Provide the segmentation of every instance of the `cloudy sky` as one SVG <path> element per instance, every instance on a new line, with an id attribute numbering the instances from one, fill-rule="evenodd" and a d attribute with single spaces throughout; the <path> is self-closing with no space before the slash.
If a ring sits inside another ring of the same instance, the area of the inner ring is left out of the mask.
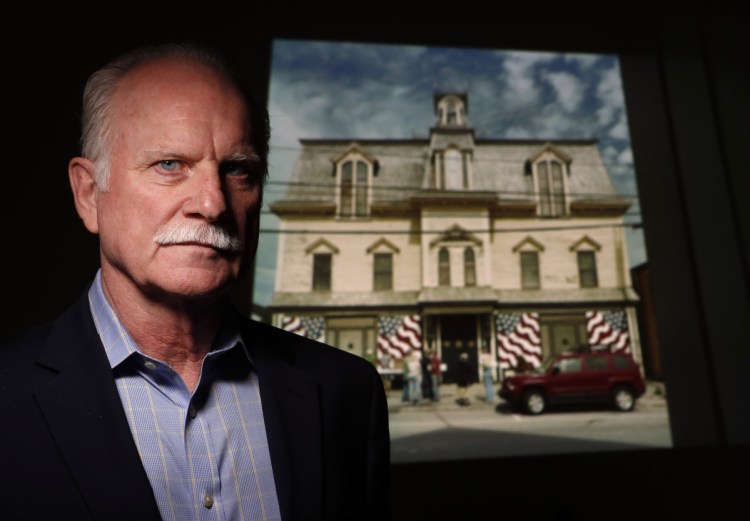
<path id="1" fill-rule="evenodd" d="M 597 139 L 602 156 L 619 193 L 634 202 L 626 217 L 629 222 L 641 222 L 625 107 L 617 56 L 607 55 L 545 53 L 512 50 L 496 50 L 284 40 L 277 40 L 274 44 L 269 94 L 269 107 L 272 130 L 269 183 L 266 194 L 266 205 L 282 197 L 300 148 L 299 138 L 428 138 L 428 128 L 435 123 L 432 100 L 434 91 L 459 90 L 467 93 L 469 104 L 468 118 L 477 138 Z M 261 223 L 262 231 L 257 259 L 255 301 L 263 306 L 268 303 L 273 292 L 277 240 L 275 216 L 265 211 Z M 628 228 L 627 235 L 631 267 L 646 261 L 642 232 Z"/>

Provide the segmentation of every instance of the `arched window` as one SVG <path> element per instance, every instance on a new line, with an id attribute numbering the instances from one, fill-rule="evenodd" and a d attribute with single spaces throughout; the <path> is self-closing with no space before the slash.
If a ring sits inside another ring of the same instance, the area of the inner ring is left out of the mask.
<path id="1" fill-rule="evenodd" d="M 350 160 L 345 162 L 341 166 L 341 186 L 340 215 L 345 216 L 366 216 L 368 212 L 368 165 L 363 161 Z"/>
<path id="2" fill-rule="evenodd" d="M 457 124 L 457 111 L 455 103 L 449 102 L 447 105 L 447 116 L 446 120 L 447 124 Z"/>
<path id="3" fill-rule="evenodd" d="M 465 286 L 476 286 L 476 267 L 474 250 L 467 247 L 464 251 L 464 280 Z"/>
<path id="4" fill-rule="evenodd" d="M 438 255 L 438 262 L 439 286 L 450 286 L 451 282 L 450 277 L 450 260 L 449 251 L 445 248 L 440 248 Z"/>
<path id="5" fill-rule="evenodd" d="M 544 216 L 557 216 L 566 214 L 565 201 L 565 189 L 563 177 L 563 166 L 559 161 L 553 160 L 541 160 L 536 165 L 539 197 L 540 214 Z"/>

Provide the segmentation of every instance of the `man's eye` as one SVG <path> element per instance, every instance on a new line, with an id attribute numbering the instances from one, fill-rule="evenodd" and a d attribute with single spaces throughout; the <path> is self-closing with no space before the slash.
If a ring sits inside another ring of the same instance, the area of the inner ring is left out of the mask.
<path id="1" fill-rule="evenodd" d="M 247 174 L 247 170 L 244 167 L 240 166 L 233 166 L 235 167 L 227 168 L 225 171 L 225 175 L 230 176 L 239 176 Z"/>
<path id="2" fill-rule="evenodd" d="M 220 171 L 222 175 L 230 177 L 235 177 L 246 176 L 250 174 L 252 167 L 242 162 L 228 162 L 220 166 Z"/>
<path id="3" fill-rule="evenodd" d="M 161 169 L 167 172 L 175 172 L 180 169 L 181 162 L 177 160 L 173 160 L 163 160 L 158 163 L 160 168 Z"/>

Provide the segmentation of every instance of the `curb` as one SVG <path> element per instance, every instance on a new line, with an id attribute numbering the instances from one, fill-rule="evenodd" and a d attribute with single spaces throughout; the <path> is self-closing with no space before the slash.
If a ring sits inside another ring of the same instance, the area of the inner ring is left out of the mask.
<path id="1" fill-rule="evenodd" d="M 416 405 L 409 403 L 402 402 L 402 390 L 390 390 L 386 391 L 389 413 L 397 413 L 403 410 L 410 412 L 431 412 L 467 410 L 491 410 L 497 412 L 509 411 L 510 407 L 505 401 L 496 396 L 492 403 L 487 403 L 484 399 L 484 388 L 482 384 L 476 383 L 469 387 L 467 394 L 471 403 L 467 406 L 460 406 L 455 401 L 457 396 L 455 384 L 446 384 L 441 386 L 441 401 L 435 402 L 424 400 Z M 662 382 L 652 381 L 646 381 L 646 393 L 636 402 L 636 408 L 651 407 L 667 407 L 665 386 Z M 496 382 L 495 387 L 496 392 L 499 387 Z"/>

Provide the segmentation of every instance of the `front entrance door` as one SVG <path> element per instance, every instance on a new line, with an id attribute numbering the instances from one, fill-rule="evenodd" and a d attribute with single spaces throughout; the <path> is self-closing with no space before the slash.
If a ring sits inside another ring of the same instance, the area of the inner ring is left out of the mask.
<path id="1" fill-rule="evenodd" d="M 469 362 L 472 367 L 478 367 L 476 315 L 445 315 L 440 318 L 440 328 L 442 355 L 442 360 L 447 366 L 443 378 L 444 383 L 455 383 L 455 371 L 457 367 L 460 353 L 464 352 L 469 355 Z M 479 381 L 477 376 L 474 381 Z"/>
<path id="2" fill-rule="evenodd" d="M 544 357 L 547 358 L 568 351 L 574 350 L 586 343 L 587 338 L 584 319 L 582 315 L 574 315 L 566 314 L 564 315 L 542 315 L 540 322 L 544 352 Z"/>

